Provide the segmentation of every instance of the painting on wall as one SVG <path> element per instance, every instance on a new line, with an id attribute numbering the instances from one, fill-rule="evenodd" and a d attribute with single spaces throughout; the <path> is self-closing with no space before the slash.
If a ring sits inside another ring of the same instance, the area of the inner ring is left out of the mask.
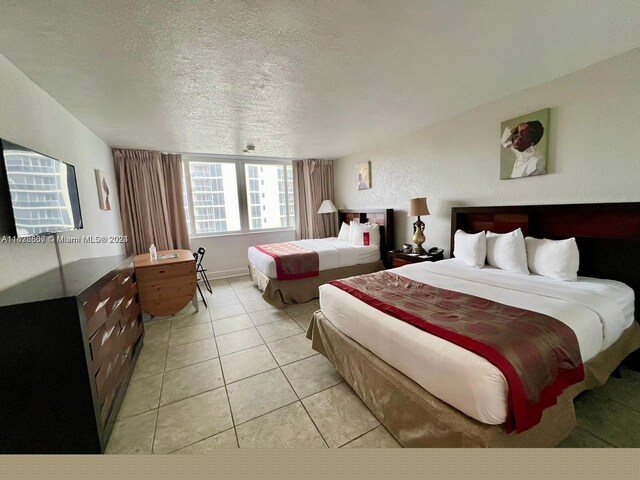
<path id="1" fill-rule="evenodd" d="M 506 179 L 521 178 L 547 174 L 548 144 L 550 109 L 547 108 L 519 117 L 508 120 L 501 123 L 501 136 L 500 179 Z"/>
<path id="2" fill-rule="evenodd" d="M 370 162 L 366 161 L 368 162 L 363 162 L 358 165 L 358 175 L 357 179 L 358 185 L 358 190 L 366 190 L 371 188 L 371 179 Z"/>
<path id="3" fill-rule="evenodd" d="M 108 183 L 105 176 L 104 172 L 98 169 L 95 169 L 95 173 L 97 185 L 99 201 L 99 206 L 101 210 L 111 210 L 110 199 L 110 192 Z"/>

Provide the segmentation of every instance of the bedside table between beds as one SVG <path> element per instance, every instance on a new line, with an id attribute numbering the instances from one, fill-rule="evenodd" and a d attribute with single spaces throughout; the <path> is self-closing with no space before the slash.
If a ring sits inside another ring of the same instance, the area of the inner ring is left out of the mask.
<path id="1" fill-rule="evenodd" d="M 390 268 L 394 268 L 402 266 L 407 264 L 416 263 L 427 261 L 435 262 L 444 259 L 444 255 L 442 251 L 434 255 L 422 255 L 422 256 L 400 252 L 388 251 L 388 263 L 390 266 Z"/>

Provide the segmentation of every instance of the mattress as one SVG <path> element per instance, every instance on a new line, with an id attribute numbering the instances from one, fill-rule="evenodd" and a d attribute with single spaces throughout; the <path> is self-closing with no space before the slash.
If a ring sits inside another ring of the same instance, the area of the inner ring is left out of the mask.
<path id="1" fill-rule="evenodd" d="M 312 250 L 318 253 L 319 259 L 319 270 L 322 271 L 331 269 L 377 262 L 380 258 L 380 247 L 372 245 L 368 246 L 355 246 L 346 241 L 340 240 L 334 237 L 322 239 L 314 239 L 294 241 L 290 242 L 304 248 Z M 273 257 L 260 251 L 254 247 L 249 247 L 248 252 L 248 258 L 250 263 L 269 278 L 277 278 L 277 274 L 275 261 Z"/>
<path id="2" fill-rule="evenodd" d="M 320 306 L 326 317 L 343 333 L 413 380 L 432 394 L 469 416 L 486 424 L 496 425 L 506 422 L 508 389 L 504 376 L 494 365 L 478 355 L 387 315 L 333 286 L 327 284 L 320 287 Z M 575 282 L 563 282 L 536 275 L 517 274 L 490 267 L 475 269 L 456 259 L 437 262 L 424 262 L 393 269 L 396 274 L 437 287 L 486 298 L 490 300 L 552 316 L 570 327 L 576 334 L 583 362 L 590 360 L 617 340 L 621 334 L 633 321 L 634 290 L 620 282 L 581 277 Z"/>

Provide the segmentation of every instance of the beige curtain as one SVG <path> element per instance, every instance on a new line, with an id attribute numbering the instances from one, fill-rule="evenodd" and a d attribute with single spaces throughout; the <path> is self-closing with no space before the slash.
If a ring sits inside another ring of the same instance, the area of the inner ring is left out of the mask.
<path id="1" fill-rule="evenodd" d="M 318 214 L 317 212 L 324 199 L 334 201 L 334 179 L 333 160 L 306 159 L 293 161 L 294 183 L 297 209 L 296 214 L 296 238 L 300 239 L 333 237 L 337 236 L 337 213 L 329 214 Z"/>
<path id="2" fill-rule="evenodd" d="M 127 251 L 130 255 L 147 252 L 151 244 L 155 244 L 158 250 L 183 249 L 190 250 L 190 245 L 183 202 L 183 193 L 181 176 L 182 166 L 182 157 L 178 154 L 165 154 L 153 151 L 114 149 L 113 154 L 115 163 L 121 214 L 124 232 L 128 236 Z"/>

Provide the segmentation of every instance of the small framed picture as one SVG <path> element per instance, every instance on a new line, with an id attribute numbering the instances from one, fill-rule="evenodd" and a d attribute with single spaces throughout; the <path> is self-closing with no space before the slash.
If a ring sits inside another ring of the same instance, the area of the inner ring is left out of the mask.
<path id="1" fill-rule="evenodd" d="M 95 174 L 97 186 L 99 202 L 99 206 L 101 210 L 111 210 L 110 199 L 110 189 L 106 178 L 104 172 L 98 169 L 95 169 Z"/>
<path id="2" fill-rule="evenodd" d="M 358 190 L 366 190 L 371 188 L 371 178 L 370 163 L 368 160 L 367 162 L 363 162 L 358 165 L 358 173 L 357 178 L 358 186 Z"/>

